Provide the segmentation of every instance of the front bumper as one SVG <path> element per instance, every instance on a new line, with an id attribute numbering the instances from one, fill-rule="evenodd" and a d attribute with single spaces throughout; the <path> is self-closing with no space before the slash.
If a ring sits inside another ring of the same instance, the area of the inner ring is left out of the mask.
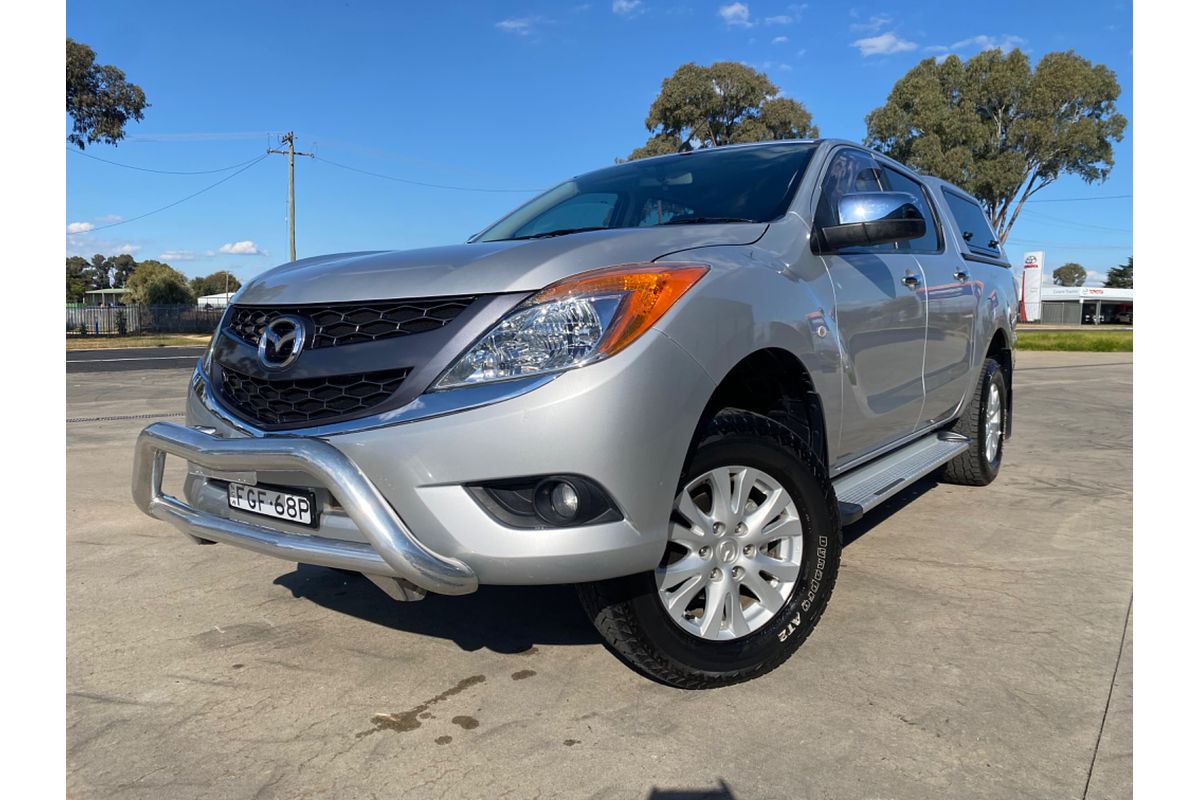
<path id="1" fill-rule="evenodd" d="M 224 439 L 173 423 L 160 422 L 147 427 L 138 437 L 134 461 L 133 490 L 135 502 L 144 513 L 168 522 L 195 539 L 224 542 L 285 559 L 405 580 L 422 589 L 450 595 L 469 594 L 478 588 L 478 578 L 462 561 L 437 555 L 416 539 L 377 489 L 345 455 L 325 442 L 308 438 Z M 212 470 L 300 470 L 313 477 L 343 501 L 346 511 L 368 543 L 297 534 L 200 511 L 161 491 L 166 454 L 182 457 L 193 465 Z"/>
<path id="2" fill-rule="evenodd" d="M 533 585 L 601 580 L 653 568 L 662 556 L 679 476 L 697 423 L 715 385 L 701 366 L 668 337 L 653 331 L 613 359 L 564 373 L 530 391 L 488 404 L 406 421 L 401 413 L 396 423 L 273 434 L 252 431 L 232 420 L 198 375 L 188 402 L 187 424 L 216 434 L 159 423 L 148 428 L 140 442 L 135 494 L 142 509 L 198 538 L 227 542 L 288 559 L 399 578 L 425 590 L 453 594 L 471 591 L 476 584 Z M 579 474 L 598 482 L 611 496 L 623 517 L 619 521 L 573 527 L 531 530 L 508 527 L 486 513 L 464 486 L 543 474 Z M 304 528 L 230 509 L 225 499 L 224 479 L 314 490 L 321 511 L 318 530 Z M 162 495 L 160 453 L 170 453 L 191 462 L 184 501 Z M 431 394 L 420 400 L 423 406 L 439 398 Z"/>

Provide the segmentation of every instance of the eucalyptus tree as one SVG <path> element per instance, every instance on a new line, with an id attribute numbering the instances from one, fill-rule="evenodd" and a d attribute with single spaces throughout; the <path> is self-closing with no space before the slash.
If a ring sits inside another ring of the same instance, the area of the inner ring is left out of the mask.
<path id="1" fill-rule="evenodd" d="M 868 114 L 866 143 L 919 170 L 962 186 L 980 198 L 1001 241 L 1007 238 L 1026 201 L 1064 175 L 1074 175 L 1088 183 L 1104 182 L 1113 168 L 1113 143 L 1121 140 L 1127 120 L 1115 108 L 1121 90 L 1113 70 L 1070 51 L 1047 53 L 1033 69 L 1027 55 L 1018 49 L 1005 53 L 993 48 L 964 61 L 952 54 L 940 63 L 932 58 L 921 61 L 895 84 L 885 104 Z"/>
<path id="2" fill-rule="evenodd" d="M 765 75 L 743 64 L 732 62 L 717 62 L 707 67 L 688 62 L 663 81 L 660 92 L 651 105 L 645 124 L 651 135 L 647 143 L 632 152 L 630 159 L 688 151 L 734 143 L 816 137 L 818 132 L 811 115 L 800 102 L 780 96 L 778 87 Z"/>

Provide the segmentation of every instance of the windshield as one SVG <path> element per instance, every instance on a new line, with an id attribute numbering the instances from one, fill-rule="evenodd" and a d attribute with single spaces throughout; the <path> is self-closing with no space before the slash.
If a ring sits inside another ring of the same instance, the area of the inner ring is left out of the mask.
<path id="1" fill-rule="evenodd" d="M 538 238 L 588 230 L 728 222 L 763 223 L 783 216 L 817 145 L 808 143 L 782 143 L 757 147 L 701 150 L 684 155 L 635 161 L 589 173 L 559 185 L 525 204 L 480 234 L 474 241 Z"/>

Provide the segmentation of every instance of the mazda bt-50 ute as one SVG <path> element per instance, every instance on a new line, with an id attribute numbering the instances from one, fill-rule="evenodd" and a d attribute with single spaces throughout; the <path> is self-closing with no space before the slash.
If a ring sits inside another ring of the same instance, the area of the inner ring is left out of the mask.
<path id="1" fill-rule="evenodd" d="M 996 477 L 1009 433 L 1017 282 L 978 202 L 962 190 L 845 141 L 798 141 L 731 146 L 629 162 L 584 174 L 551 188 L 463 244 L 421 250 L 346 253 L 283 264 L 248 283 L 233 300 L 191 380 L 185 425 L 155 422 L 138 439 L 132 489 L 139 508 L 202 543 L 222 542 L 298 562 L 360 572 L 397 600 L 471 593 L 484 584 L 575 584 L 587 613 L 615 652 L 649 677 L 680 687 L 713 687 L 753 678 L 780 665 L 808 636 L 827 604 L 838 571 L 841 527 L 931 471 L 950 482 L 982 486 Z M 162 492 L 166 455 L 189 462 L 182 499 Z"/>

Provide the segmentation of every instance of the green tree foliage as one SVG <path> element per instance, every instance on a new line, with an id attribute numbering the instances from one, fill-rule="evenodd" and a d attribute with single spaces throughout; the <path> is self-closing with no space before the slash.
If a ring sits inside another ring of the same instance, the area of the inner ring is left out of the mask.
<path id="1" fill-rule="evenodd" d="M 630 160 L 734 143 L 816 137 L 819 131 L 812 123 L 811 114 L 798 101 L 779 97 L 779 90 L 766 76 L 744 65 L 732 62 L 718 62 L 706 67 L 691 63 L 684 64 L 662 82 L 661 92 L 652 104 L 645 125 L 651 136 L 647 143 L 632 152 Z"/>
<path id="2" fill-rule="evenodd" d="M 152 306 L 190 304 L 194 302 L 194 298 L 189 287 L 185 284 L 166 275 L 159 274 L 152 278 L 146 285 L 144 291 L 144 304 Z"/>
<path id="3" fill-rule="evenodd" d="M 86 272 L 90 263 L 84 258 L 76 256 L 66 258 L 66 303 L 81 303 L 84 298 L 84 292 L 91 288 Z"/>
<path id="4" fill-rule="evenodd" d="M 108 257 L 100 254 L 94 254 L 85 273 L 89 283 L 88 289 L 101 289 L 112 288 L 111 281 L 111 263 Z"/>
<path id="5" fill-rule="evenodd" d="M 137 264 L 126 283 L 129 293 L 126 297 L 127 304 L 161 305 L 190 303 L 195 301 L 185 275 L 168 265 L 155 260 L 147 260 Z"/>
<path id="6" fill-rule="evenodd" d="M 95 51 L 88 46 L 68 38 L 66 42 L 66 112 L 72 117 L 73 129 L 67 140 L 82 150 L 88 144 L 99 142 L 116 145 L 125 135 L 125 125 L 130 119 L 140 121 L 148 104 L 140 87 L 126 81 L 124 72 L 115 66 L 95 64 Z"/>
<path id="7" fill-rule="evenodd" d="M 1108 272 L 1104 285 L 1107 288 L 1122 288 L 1133 289 L 1133 259 L 1131 255 L 1124 265 L 1111 268 Z"/>
<path id="8" fill-rule="evenodd" d="M 1059 286 L 1074 287 L 1083 286 L 1087 276 L 1087 272 L 1085 268 L 1078 263 L 1070 262 L 1054 270 L 1052 274 L 1054 284 Z"/>
<path id="9" fill-rule="evenodd" d="M 1089 183 L 1105 181 L 1113 166 L 1112 143 L 1121 140 L 1127 120 L 1114 107 L 1121 90 L 1113 72 L 1070 51 L 1047 53 L 1033 70 L 1023 51 L 987 50 L 965 62 L 951 54 L 940 65 L 934 58 L 923 60 L 896 83 L 885 104 L 868 114 L 866 143 L 919 170 L 963 186 L 982 201 L 1001 240 L 1005 241 L 1028 198 L 1063 175 L 1075 175 Z"/>
<path id="10" fill-rule="evenodd" d="M 204 277 L 197 277 L 192 279 L 189 284 L 192 292 L 197 298 L 226 292 L 228 285 L 228 291 L 234 292 L 241 288 L 241 284 L 237 277 L 226 271 L 221 270 Z"/>
<path id="11" fill-rule="evenodd" d="M 111 283 L 114 288 L 121 288 L 125 287 L 129 277 L 138 264 L 130 254 L 119 254 L 118 256 L 109 259 L 111 267 Z"/>

